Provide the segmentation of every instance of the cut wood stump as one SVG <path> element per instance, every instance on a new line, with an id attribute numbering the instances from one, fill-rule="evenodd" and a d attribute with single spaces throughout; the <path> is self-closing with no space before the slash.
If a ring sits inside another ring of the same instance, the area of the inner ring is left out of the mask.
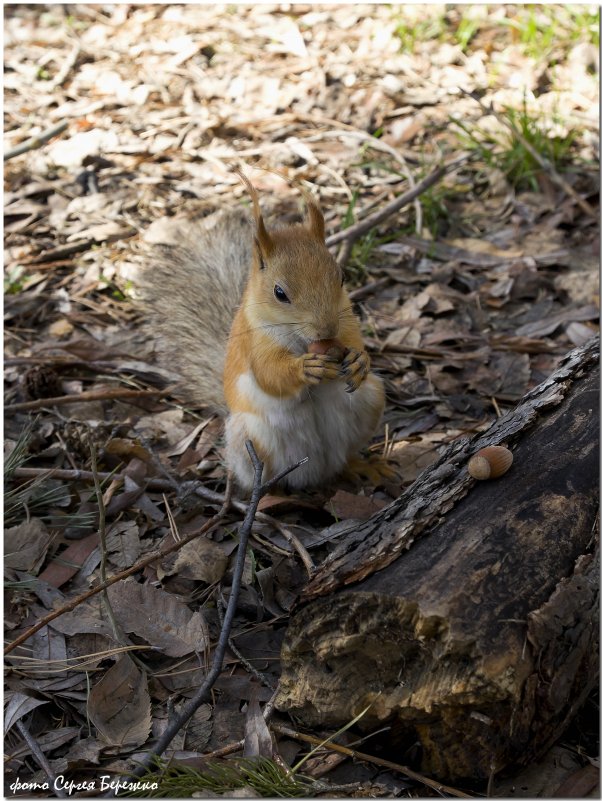
<path id="1" fill-rule="evenodd" d="M 393 748 L 418 739 L 422 747 L 421 770 L 440 779 L 485 778 L 520 767 L 543 752 L 560 734 L 598 679 L 598 644 L 599 546 L 597 534 L 599 385 L 598 340 L 570 352 L 553 375 L 528 394 L 516 408 L 494 423 L 483 435 L 457 441 L 391 505 L 360 524 L 321 566 L 307 587 L 287 633 L 282 652 L 282 676 L 276 705 L 311 727 L 341 727 L 371 703 L 360 724 L 368 732 L 390 725 L 389 743 Z M 478 483 L 467 474 L 466 462 L 479 448 L 506 443 L 514 452 L 514 465 L 502 478 Z"/>

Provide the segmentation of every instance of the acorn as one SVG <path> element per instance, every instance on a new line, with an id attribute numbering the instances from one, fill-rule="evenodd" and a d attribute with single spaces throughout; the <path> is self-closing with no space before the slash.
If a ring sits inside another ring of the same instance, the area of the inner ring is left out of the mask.
<path id="1" fill-rule="evenodd" d="M 500 477 L 508 471 L 513 461 L 513 454 L 508 448 L 501 446 L 489 446 L 480 450 L 469 459 L 467 467 L 469 474 L 474 478 L 478 480 L 484 480 Z"/>
<path id="2" fill-rule="evenodd" d="M 308 352 L 310 353 L 327 355 L 333 358 L 338 362 L 342 361 L 346 352 L 346 348 L 341 342 L 336 339 L 324 339 L 311 342 L 308 347 Z"/>

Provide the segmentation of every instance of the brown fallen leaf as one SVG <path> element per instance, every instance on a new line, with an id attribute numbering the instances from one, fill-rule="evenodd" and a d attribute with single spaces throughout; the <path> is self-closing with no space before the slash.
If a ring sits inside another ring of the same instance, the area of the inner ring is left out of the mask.
<path id="1" fill-rule="evenodd" d="M 160 581 L 167 576 L 177 575 L 181 578 L 203 581 L 209 584 L 213 584 L 222 578 L 226 570 L 228 562 L 228 555 L 220 545 L 206 538 L 199 538 L 184 546 L 178 551 L 165 557 L 157 568 L 157 575 Z"/>
<path id="2" fill-rule="evenodd" d="M 576 798 L 599 797 L 600 772 L 598 768 L 591 764 L 589 764 L 573 773 L 563 781 L 553 794 L 553 798 Z"/>
<path id="3" fill-rule="evenodd" d="M 19 525 L 6 529 L 4 535 L 4 567 L 36 574 L 44 560 L 50 543 L 51 538 L 43 521 L 37 518 L 29 518 L 31 519 Z"/>
<path id="4" fill-rule="evenodd" d="M 166 456 L 182 456 L 196 438 L 211 421 L 214 418 L 210 417 L 209 419 L 203 420 L 193 429 L 166 451 Z"/>
<path id="5" fill-rule="evenodd" d="M 467 382 L 469 389 L 474 390 L 485 396 L 502 396 L 506 398 L 519 400 L 526 392 L 531 374 L 530 367 L 530 361 L 528 355 L 514 352 L 500 352 L 492 351 L 488 365 L 479 365 Z"/>
<path id="6" fill-rule="evenodd" d="M 92 603 L 86 604 L 80 604 L 76 609 L 75 609 L 60 616 L 51 622 L 51 627 L 65 635 L 71 638 L 78 634 L 90 634 L 112 638 L 112 631 L 110 625 L 100 617 L 100 607 Z"/>
<path id="7" fill-rule="evenodd" d="M 32 648 L 31 653 L 32 657 L 43 662 L 53 662 L 58 663 L 67 659 L 67 653 L 66 640 L 64 635 L 49 626 L 44 626 L 32 636 L 31 641 Z M 40 666 L 36 671 L 36 675 L 54 675 L 56 668 L 56 664 L 51 664 L 45 669 Z"/>
<path id="8" fill-rule="evenodd" d="M 334 496 L 323 507 L 339 520 L 356 519 L 367 519 L 386 505 L 386 502 L 382 502 L 376 501 L 366 496 L 358 495 L 342 490 L 338 490 Z"/>
<path id="9" fill-rule="evenodd" d="M 119 568 L 123 569 L 128 567 L 136 562 L 140 555 L 141 548 L 139 534 L 139 527 L 134 519 L 129 521 L 121 521 L 112 525 L 107 532 L 106 539 L 106 546 L 110 562 Z"/>
<path id="10" fill-rule="evenodd" d="M 98 533 L 94 533 L 83 539 L 72 543 L 67 549 L 54 558 L 40 575 L 40 579 L 55 587 L 59 588 L 77 573 L 88 557 L 98 545 L 99 539 Z"/>
<path id="11" fill-rule="evenodd" d="M 566 334 L 572 343 L 576 346 L 580 346 L 586 343 L 590 338 L 596 334 L 596 332 L 593 328 L 578 322 L 572 322 L 567 325 L 565 331 Z"/>
<path id="12" fill-rule="evenodd" d="M 5 700 L 8 700 L 4 716 L 4 735 L 8 732 L 16 722 L 38 706 L 48 703 L 49 699 L 44 700 L 34 698 L 21 692 L 9 693 L 5 693 Z"/>
<path id="13" fill-rule="evenodd" d="M 168 592 L 147 584 L 141 585 L 132 579 L 114 584 L 107 591 L 116 618 L 126 633 L 133 633 L 147 641 L 151 645 L 161 649 L 167 656 L 180 657 L 195 651 L 203 651 L 209 648 L 209 635 L 205 619 L 200 611 L 192 612 L 181 602 Z"/>
<path id="14" fill-rule="evenodd" d="M 81 726 L 74 726 L 55 729 L 36 737 L 36 742 L 42 752 L 46 753 L 50 753 L 64 745 L 79 735 L 81 731 Z M 7 763 L 10 757 L 20 759 L 32 753 L 28 744 L 23 740 L 19 740 L 15 746 L 6 748 Z"/>
<path id="15" fill-rule="evenodd" d="M 449 242 L 427 240 L 416 237 L 404 236 L 397 239 L 402 243 L 411 246 L 427 254 L 431 257 L 444 261 L 456 260 L 463 263 L 480 267 L 491 267 L 508 262 L 511 262 L 523 256 L 523 250 L 502 250 L 483 239 L 456 239 Z"/>
<path id="16" fill-rule="evenodd" d="M 395 464 L 403 484 L 408 484 L 415 480 L 420 473 L 437 460 L 438 456 L 437 449 L 444 439 L 445 435 L 439 432 L 432 434 L 427 433 L 414 441 L 401 441 L 393 444 L 390 457 Z"/>
<path id="17" fill-rule="evenodd" d="M 517 328 L 514 333 L 520 336 L 526 336 L 535 338 L 548 336 L 554 332 L 559 326 L 565 323 L 593 320 L 598 319 L 600 314 L 599 308 L 594 304 L 587 304 L 589 305 L 574 308 L 566 309 L 556 313 L 545 315 L 543 319 L 525 324 Z"/>
<path id="18" fill-rule="evenodd" d="M 105 746 L 94 737 L 90 737 L 77 741 L 67 752 L 66 757 L 69 769 L 73 769 L 79 767 L 86 767 L 90 764 L 98 765 L 102 751 Z"/>
<path id="19" fill-rule="evenodd" d="M 106 452 L 119 457 L 124 460 L 129 460 L 135 457 L 145 462 L 152 461 L 152 456 L 147 449 L 142 446 L 137 440 L 132 440 L 114 437 L 106 444 L 105 448 Z"/>
<path id="20" fill-rule="evenodd" d="M 206 747 L 211 735 L 213 725 L 212 716 L 212 707 L 208 704 L 203 704 L 194 714 L 187 725 L 185 735 L 185 744 L 188 749 L 198 752 L 202 752 Z"/>
<path id="21" fill-rule="evenodd" d="M 61 318 L 49 326 L 48 332 L 51 337 L 55 337 L 59 339 L 64 338 L 70 335 L 74 328 L 73 324 L 65 318 Z"/>
<path id="22" fill-rule="evenodd" d="M 146 675 L 138 669 L 129 656 L 124 655 L 105 674 L 90 692 L 87 706 L 88 716 L 103 740 L 109 744 L 123 747 L 134 748 L 146 742 L 150 733 L 151 725 L 151 707 Z"/>
<path id="23" fill-rule="evenodd" d="M 274 748 L 272 738 L 259 704 L 258 695 L 258 684 L 253 684 L 251 692 L 251 698 L 248 705 L 245 726 L 244 746 L 243 757 L 263 757 L 272 758 L 274 754 Z"/>
<path id="24" fill-rule="evenodd" d="M 321 508 L 310 501 L 294 496 L 283 496 L 267 494 L 261 498 L 258 507 L 258 511 L 263 511 L 270 510 L 270 514 L 277 512 L 284 512 L 293 511 L 300 508 L 313 509 Z"/>

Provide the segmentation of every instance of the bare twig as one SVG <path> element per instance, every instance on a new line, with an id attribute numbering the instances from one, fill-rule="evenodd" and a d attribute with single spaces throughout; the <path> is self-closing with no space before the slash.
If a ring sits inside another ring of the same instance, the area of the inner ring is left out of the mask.
<path id="1" fill-rule="evenodd" d="M 112 233 L 101 240 L 94 238 L 88 238 L 76 241 L 72 243 L 59 246 L 42 252 L 37 256 L 23 263 L 24 266 L 35 265 L 42 265 L 46 263 L 60 260 L 80 252 L 86 251 L 96 245 L 102 244 L 104 245 L 135 236 L 139 232 L 134 228 L 125 228 Z M 80 297 L 79 303 L 90 303 Z"/>
<path id="2" fill-rule="evenodd" d="M 587 215 L 598 220 L 599 215 L 585 199 L 579 195 L 571 185 L 558 173 L 553 165 L 548 159 L 541 155 L 525 137 L 511 120 L 494 109 L 493 105 L 486 106 L 476 94 L 461 89 L 462 93 L 478 103 L 485 113 L 493 115 L 498 121 L 507 127 L 530 155 L 549 176 L 551 180 L 555 183 L 568 195 L 572 198 Z"/>
<path id="3" fill-rule="evenodd" d="M 243 739 L 226 745 L 209 753 L 202 755 L 202 759 L 207 761 L 220 758 L 237 752 L 243 750 L 245 741 Z"/>
<path id="4" fill-rule="evenodd" d="M 152 397 L 165 397 L 173 392 L 173 388 L 161 390 L 134 390 L 119 388 L 112 389 L 84 391 L 78 394 L 61 396 L 11 404 L 5 406 L 5 412 L 32 410 L 52 406 L 57 406 L 80 402 L 90 402 L 100 400 L 129 399 Z"/>
<path id="5" fill-rule="evenodd" d="M 406 767 L 384 759 L 351 749 L 333 742 L 324 740 L 314 736 L 298 732 L 285 725 L 272 722 L 271 726 L 273 730 L 287 737 L 329 749 L 353 758 L 369 762 L 401 773 L 416 781 L 434 789 L 439 792 L 443 792 L 459 798 L 472 798 L 473 796 L 430 779 Z"/>
<path id="6" fill-rule="evenodd" d="M 68 798 L 67 794 L 59 787 L 55 786 L 57 778 L 43 752 L 38 744 L 24 724 L 21 720 L 17 720 L 16 726 L 30 749 L 34 757 L 47 776 L 53 788 L 55 795 L 60 798 Z"/>
<path id="7" fill-rule="evenodd" d="M 76 42 L 73 46 L 63 65 L 55 77 L 51 82 L 48 88 L 49 93 L 53 91 L 64 82 L 75 65 L 79 56 L 81 49 L 79 42 Z"/>
<path id="8" fill-rule="evenodd" d="M 444 176 L 460 166 L 472 157 L 472 154 L 467 154 L 455 160 L 437 168 L 411 189 L 399 196 L 379 210 L 370 215 L 359 222 L 337 233 L 330 236 L 326 239 L 326 245 L 329 247 L 345 240 L 353 241 L 364 234 L 394 213 L 398 211 L 440 180 Z"/>
<path id="9" fill-rule="evenodd" d="M 239 660 L 245 669 L 257 678 L 259 682 L 274 692 L 275 686 L 271 678 L 257 669 L 250 663 L 233 642 L 232 637 L 228 637 L 228 647 Z M 220 623 L 223 628 L 224 622 L 224 611 L 227 605 L 220 593 L 216 606 Z"/>
<path id="10" fill-rule="evenodd" d="M 336 258 L 337 262 L 342 269 L 347 263 L 352 252 L 353 243 L 353 239 L 345 239 L 342 243 Z"/>
<path id="11" fill-rule="evenodd" d="M 11 149 L 5 151 L 3 159 L 6 163 L 6 161 L 24 153 L 40 147 L 55 136 L 63 132 L 68 126 L 68 121 L 61 121 L 61 122 L 47 129 L 38 135 L 34 136 Z"/>
<path id="12" fill-rule="evenodd" d="M 12 475 L 15 478 L 29 479 L 30 478 L 53 478 L 58 480 L 75 481 L 94 481 L 94 473 L 91 471 L 76 469 L 71 469 L 20 467 L 15 469 Z M 146 483 L 145 488 L 160 491 L 167 491 L 173 488 L 171 484 L 168 480 L 160 479 L 151 479 Z M 126 477 L 122 474 L 117 474 L 113 472 L 100 472 L 96 473 L 102 482 L 109 478 L 124 481 Z M 220 496 L 220 503 L 223 502 L 223 496 Z"/>
<path id="13" fill-rule="evenodd" d="M 309 457 L 304 457 L 295 463 L 284 469 L 262 485 L 260 492 L 260 498 L 281 481 L 285 477 L 296 469 L 309 461 Z M 249 444 L 252 449 L 252 443 L 247 440 L 247 448 L 251 454 L 249 448 Z M 253 501 L 253 493 L 249 504 L 249 508 Z M 259 464 L 259 461 L 254 451 L 254 450 L 252 451 Z M 252 456 L 254 467 L 256 463 Z"/>
<path id="14" fill-rule="evenodd" d="M 223 505 L 215 516 L 205 523 L 199 530 L 164 548 L 153 552 L 126 569 L 118 573 L 86 592 L 78 596 L 59 608 L 46 615 L 35 624 L 5 647 L 4 654 L 8 654 L 51 621 L 72 610 L 85 601 L 117 582 L 139 571 L 156 560 L 176 551 L 199 536 L 207 533 L 217 526 L 226 514 L 230 506 L 230 492 L 229 485 L 223 501 Z"/>

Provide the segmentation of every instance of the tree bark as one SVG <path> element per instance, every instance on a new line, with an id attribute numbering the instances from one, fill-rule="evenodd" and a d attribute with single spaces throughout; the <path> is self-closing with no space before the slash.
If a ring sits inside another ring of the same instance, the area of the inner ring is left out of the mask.
<path id="1" fill-rule="evenodd" d="M 597 339 L 569 354 L 554 374 L 526 396 L 517 408 L 493 424 L 484 435 L 455 442 L 398 500 L 357 527 L 322 565 L 304 592 L 303 606 L 292 618 L 282 650 L 283 671 L 276 705 L 311 726 L 341 726 L 371 704 L 360 725 L 369 732 L 390 724 L 392 747 L 417 737 L 422 744 L 422 771 L 443 779 L 484 778 L 530 762 L 556 739 L 598 679 L 598 579 L 599 547 L 597 541 L 599 372 Z M 514 464 L 506 475 L 494 481 L 476 482 L 466 472 L 468 457 L 484 446 L 505 443 L 514 450 Z"/>

